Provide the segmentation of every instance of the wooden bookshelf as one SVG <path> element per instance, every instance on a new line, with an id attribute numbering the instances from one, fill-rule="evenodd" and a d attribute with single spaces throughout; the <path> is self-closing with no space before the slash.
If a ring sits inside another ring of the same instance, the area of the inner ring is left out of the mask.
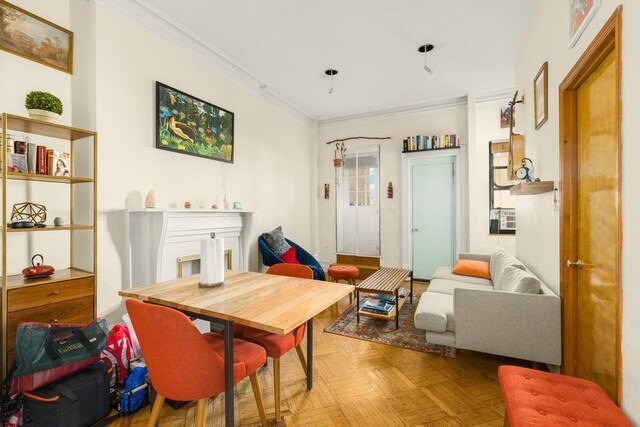
<path id="1" fill-rule="evenodd" d="M 71 280 L 94 277 L 94 273 L 81 270 L 69 268 L 67 269 L 57 270 L 50 276 L 42 278 L 27 279 L 22 274 L 16 275 L 7 276 L 7 286 L 9 290 L 19 288 L 49 284 Z"/>
<path id="2" fill-rule="evenodd" d="M 15 344 L 16 327 L 22 322 L 75 323 L 90 321 L 96 314 L 97 240 L 97 132 L 3 113 L 1 124 L 1 145 L 0 154 L 1 168 L 0 183 L 2 187 L 2 221 L 0 225 L 0 235 L 2 239 L 2 251 L 0 277 L 1 286 L 0 343 L 2 347 L 0 368 L 3 379 L 14 355 L 12 350 Z M 7 192 L 8 181 L 14 181 L 15 185 L 22 183 L 63 184 L 50 189 L 68 195 L 70 225 L 27 228 L 12 228 L 5 226 L 9 222 L 13 203 L 22 201 L 9 200 Z M 68 268 L 61 268 L 49 277 L 26 279 L 21 274 L 7 275 L 7 271 L 19 271 L 26 266 L 8 265 L 7 254 L 11 252 L 15 233 L 34 233 L 61 231 L 67 231 L 70 264 Z M 57 176 L 28 173 L 7 172 L 7 135 L 12 133 L 56 139 L 67 145 L 71 161 L 69 167 L 70 176 Z M 76 185 L 90 185 L 93 193 L 83 205 L 91 216 L 90 224 L 75 224 L 75 211 L 80 204 L 74 192 Z M 75 254 L 90 253 L 91 272 L 73 264 L 77 261 Z M 85 163 L 83 170 L 92 170 L 92 176 L 74 176 L 75 168 L 81 161 Z M 76 143 L 91 147 L 80 161 L 75 155 Z M 91 239 L 76 239 L 76 232 L 91 233 Z"/>
<path id="3" fill-rule="evenodd" d="M 539 181 L 537 182 L 521 182 L 514 186 L 510 190 L 510 194 L 513 196 L 530 195 L 534 195 L 549 192 L 554 190 L 554 181 Z"/>
<path id="4" fill-rule="evenodd" d="M 7 233 L 25 233 L 36 232 L 59 231 L 67 231 L 90 230 L 94 230 L 95 226 L 83 225 L 70 225 L 66 226 L 47 226 L 43 227 L 21 228 L 7 228 Z"/>
<path id="5" fill-rule="evenodd" d="M 19 180 L 30 181 L 45 182 L 67 184 L 90 183 L 94 182 L 94 178 L 72 177 L 62 177 L 56 176 L 35 174 L 23 173 L 7 173 L 7 179 L 12 180 Z"/>
<path id="6" fill-rule="evenodd" d="M 403 154 L 410 153 L 423 152 L 440 151 L 445 150 L 460 149 L 460 146 L 456 146 L 454 147 L 447 147 L 431 149 L 415 150 L 403 150 L 402 152 Z"/>

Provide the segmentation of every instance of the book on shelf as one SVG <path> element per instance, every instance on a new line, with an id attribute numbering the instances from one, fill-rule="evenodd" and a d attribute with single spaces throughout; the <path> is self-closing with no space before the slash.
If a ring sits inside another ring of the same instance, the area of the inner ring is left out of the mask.
<path id="1" fill-rule="evenodd" d="M 383 314 L 387 314 L 391 312 L 395 306 L 395 301 L 391 301 L 386 297 L 381 296 L 377 298 L 367 298 L 361 307 L 361 311 L 362 310 L 374 313 Z"/>
<path id="2" fill-rule="evenodd" d="M 424 135 L 410 136 L 403 140 L 403 152 L 412 151 L 424 151 L 447 148 L 456 148 L 460 146 L 460 140 L 457 134 L 442 134 L 438 135 Z"/>
<path id="3" fill-rule="evenodd" d="M 27 143 L 27 154 L 28 174 L 37 174 L 37 145 L 34 143 Z"/>
<path id="4" fill-rule="evenodd" d="M 70 157 L 69 153 L 62 152 L 55 150 L 47 150 L 47 156 L 48 160 L 47 171 L 49 175 L 58 176 L 70 176 Z"/>
<path id="5" fill-rule="evenodd" d="M 27 158 L 27 154 L 9 153 L 8 160 L 8 167 L 7 171 L 13 173 L 27 173 L 28 169 Z"/>
<path id="6" fill-rule="evenodd" d="M 43 174 L 43 175 L 47 173 L 47 159 L 46 152 L 47 150 L 45 146 L 38 145 L 36 151 L 37 156 L 36 163 L 36 168 L 37 174 Z"/>

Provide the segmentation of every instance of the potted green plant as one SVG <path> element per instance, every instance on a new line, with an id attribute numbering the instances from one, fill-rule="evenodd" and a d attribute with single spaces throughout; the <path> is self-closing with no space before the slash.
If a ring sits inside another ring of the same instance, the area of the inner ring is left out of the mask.
<path id="1" fill-rule="evenodd" d="M 340 142 L 336 143 L 336 158 L 334 158 L 334 166 L 337 167 L 341 167 L 344 161 L 344 159 L 346 155 L 346 146 L 343 142 Z M 337 157 L 338 155 L 339 153 L 339 157 Z"/>
<path id="2" fill-rule="evenodd" d="M 47 122 L 56 123 L 60 118 L 63 111 L 63 105 L 60 99 L 52 94 L 47 92 L 37 91 L 33 91 L 28 93 L 25 100 L 25 106 L 27 109 L 29 117 Z"/>

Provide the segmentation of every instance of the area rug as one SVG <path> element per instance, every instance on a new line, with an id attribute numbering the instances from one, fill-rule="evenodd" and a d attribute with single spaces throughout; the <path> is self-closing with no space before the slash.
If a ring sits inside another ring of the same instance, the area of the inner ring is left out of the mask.
<path id="1" fill-rule="evenodd" d="M 414 298 L 413 304 L 406 302 L 400 310 L 399 330 L 395 330 L 395 320 L 378 319 L 365 316 L 361 316 L 359 325 L 356 319 L 356 309 L 355 304 L 350 307 L 334 322 L 326 328 L 325 332 L 378 343 L 427 353 L 442 353 L 442 346 L 435 344 L 427 343 L 425 336 L 425 332 L 414 327 L 414 315 L 419 299 Z M 456 357 L 458 351 L 452 347 L 445 346 L 445 356 Z M 365 300 L 361 299 L 361 304 Z"/>

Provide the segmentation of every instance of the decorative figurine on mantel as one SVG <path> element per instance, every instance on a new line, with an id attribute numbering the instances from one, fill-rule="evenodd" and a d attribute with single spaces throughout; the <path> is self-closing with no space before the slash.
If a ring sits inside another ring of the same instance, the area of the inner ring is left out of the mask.
<path id="1" fill-rule="evenodd" d="M 231 209 L 231 205 L 227 198 L 227 196 L 225 192 L 224 201 L 224 209 Z"/>
<path id="2" fill-rule="evenodd" d="M 218 207 L 216 203 L 214 203 L 211 205 L 211 209 L 218 209 Z"/>
<path id="3" fill-rule="evenodd" d="M 185 209 L 190 209 L 191 207 L 191 202 L 187 201 L 186 201 L 184 205 Z"/>
<path id="4" fill-rule="evenodd" d="M 155 208 L 156 204 L 155 193 L 153 189 L 151 189 L 146 196 L 144 202 L 145 208 Z"/>

